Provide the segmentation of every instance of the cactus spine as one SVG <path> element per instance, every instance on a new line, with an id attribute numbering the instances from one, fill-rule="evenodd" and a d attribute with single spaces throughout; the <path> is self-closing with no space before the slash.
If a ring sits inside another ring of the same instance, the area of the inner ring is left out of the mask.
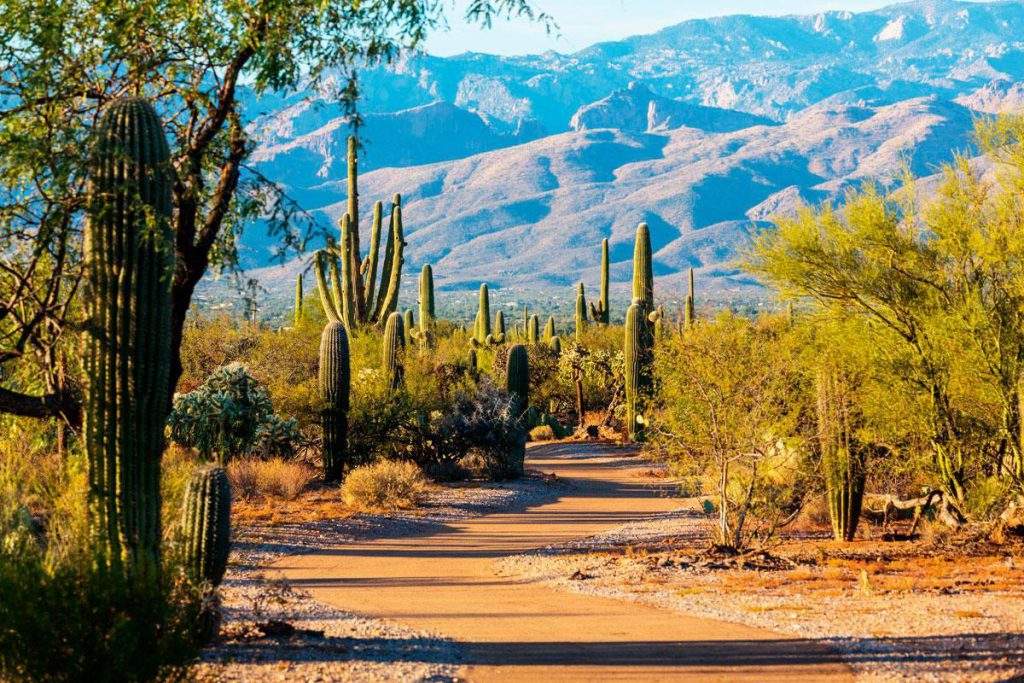
<path id="1" fill-rule="evenodd" d="M 345 326 L 339 320 L 327 323 L 322 333 L 319 355 L 318 385 L 322 404 L 321 423 L 323 434 L 323 450 L 324 480 L 330 482 L 340 481 L 347 458 L 348 417 L 351 379 L 349 341 Z"/>
<path id="2" fill-rule="evenodd" d="M 174 268 L 169 150 L 160 121 L 150 103 L 133 97 L 113 102 L 101 117 L 90 166 L 84 249 L 86 309 L 90 321 L 84 342 L 85 392 L 83 435 L 88 466 L 90 524 L 96 538 L 99 559 L 106 567 L 131 575 L 154 578 L 160 567 L 160 464 L 170 388 L 171 338 L 171 282 Z"/>
<path id="3" fill-rule="evenodd" d="M 215 465 L 206 465 L 198 468 L 187 483 L 183 504 L 182 529 L 184 534 L 186 571 L 194 583 L 207 582 L 215 586 L 219 585 L 225 573 L 230 549 L 231 535 L 230 515 L 231 501 L 230 483 L 224 469 Z"/>
<path id="4" fill-rule="evenodd" d="M 634 303 L 627 310 L 625 325 L 624 349 L 626 418 L 626 425 L 629 438 L 633 440 L 640 440 L 642 436 L 642 430 L 638 422 L 639 413 L 638 408 L 642 384 L 645 328 L 643 310 L 640 304 Z"/>
<path id="5" fill-rule="evenodd" d="M 587 320 L 587 304 L 585 294 L 584 284 L 580 282 L 578 288 L 575 311 L 575 335 L 577 342 L 581 341 L 586 330 Z"/>
<path id="6" fill-rule="evenodd" d="M 529 317 L 527 325 L 527 340 L 528 344 L 537 344 L 539 341 L 539 320 L 538 315 L 534 314 Z"/>
<path id="7" fill-rule="evenodd" d="M 866 478 L 868 450 L 855 434 L 857 415 L 852 399 L 850 378 L 836 368 L 821 368 L 817 378 L 817 417 L 822 466 L 826 482 L 828 507 L 835 540 L 853 541 L 861 512 Z"/>
<path id="8" fill-rule="evenodd" d="M 404 378 L 403 355 L 405 347 L 404 322 L 401 314 L 393 312 L 388 318 L 385 328 L 382 345 L 382 363 L 389 387 L 394 391 L 402 386 Z"/>
<path id="9" fill-rule="evenodd" d="M 529 407 L 529 364 L 527 347 L 521 344 L 517 344 L 510 347 L 506 370 L 506 388 L 512 400 L 514 413 L 518 416 L 522 416 Z"/>
<path id="10" fill-rule="evenodd" d="M 549 316 L 544 328 L 543 335 L 543 341 L 547 343 L 556 335 L 556 328 L 555 321 L 553 316 Z"/>
<path id="11" fill-rule="evenodd" d="M 341 222 L 341 245 L 316 252 L 314 259 L 314 269 L 322 305 L 329 320 L 340 320 L 351 328 L 369 324 L 380 325 L 397 307 L 405 247 L 401 210 L 401 197 L 397 194 L 393 197 L 389 230 L 385 246 L 385 254 L 378 287 L 377 271 L 384 206 L 379 202 L 374 204 L 369 251 L 365 259 L 360 259 L 360 244 L 357 139 L 352 135 L 348 141 L 348 194 L 347 211 Z M 328 273 L 331 281 L 328 287 Z"/>
<path id="12" fill-rule="evenodd" d="M 300 272 L 296 280 L 294 311 L 294 316 L 293 318 L 294 326 L 298 327 L 301 323 L 303 319 L 303 301 L 304 297 L 303 284 L 303 276 Z"/>
<path id="13" fill-rule="evenodd" d="M 601 278 L 600 285 L 600 299 L 598 304 L 590 303 L 591 316 L 597 323 L 605 325 L 609 324 L 609 271 L 610 267 L 609 260 L 609 242 L 606 237 L 602 242 Z"/>

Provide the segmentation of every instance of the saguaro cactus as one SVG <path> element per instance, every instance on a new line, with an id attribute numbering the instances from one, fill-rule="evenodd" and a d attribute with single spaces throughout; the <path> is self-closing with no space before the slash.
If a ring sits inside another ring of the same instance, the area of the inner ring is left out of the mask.
<path id="1" fill-rule="evenodd" d="M 857 416 L 851 394 L 850 379 L 839 368 L 827 367 L 819 371 L 817 379 L 817 417 L 822 466 L 827 488 L 828 507 L 835 540 L 853 541 L 861 512 L 867 471 L 868 449 L 855 435 Z"/>
<path id="2" fill-rule="evenodd" d="M 645 348 L 644 331 L 645 324 L 643 310 L 640 304 L 634 303 L 626 311 L 624 346 L 626 420 L 627 431 L 630 439 L 639 441 L 642 437 L 642 426 L 638 420 L 640 416 L 638 409 L 643 382 Z"/>
<path id="3" fill-rule="evenodd" d="M 691 266 L 689 270 L 689 289 L 685 306 L 685 326 L 687 330 L 695 323 L 695 291 L 694 270 Z"/>
<path id="4" fill-rule="evenodd" d="M 394 312 L 389 317 L 385 327 L 382 344 L 382 365 L 390 388 L 395 391 L 402 386 L 404 379 L 403 355 L 405 348 L 404 322 L 401 314 Z"/>
<path id="5" fill-rule="evenodd" d="M 529 317 L 527 328 L 527 342 L 530 344 L 537 344 L 539 341 L 539 320 L 538 315 L 534 314 Z"/>
<path id="6" fill-rule="evenodd" d="M 435 314 L 434 291 L 432 268 L 429 264 L 425 264 L 421 271 L 419 282 L 419 323 L 417 328 L 409 328 L 408 332 L 411 338 L 417 340 L 420 344 L 429 345 L 432 341 Z"/>
<path id="7" fill-rule="evenodd" d="M 575 336 L 577 341 L 581 341 L 586 330 L 587 320 L 587 304 L 585 294 L 584 284 L 580 282 L 578 288 L 575 311 Z"/>
<path id="8" fill-rule="evenodd" d="M 503 311 L 499 310 L 495 312 L 494 323 L 491 334 L 487 338 L 487 344 L 501 344 L 505 343 L 507 339 L 505 321 Z"/>
<path id="9" fill-rule="evenodd" d="M 410 309 L 406 309 L 403 316 L 403 333 L 405 346 L 408 347 L 412 345 L 412 336 L 415 329 L 415 323 L 413 311 Z"/>
<path id="10" fill-rule="evenodd" d="M 544 328 L 542 338 L 544 342 L 549 342 L 556 334 L 556 330 L 555 321 L 553 316 L 549 316 Z"/>
<path id="11" fill-rule="evenodd" d="M 602 242 L 601 278 L 600 287 L 600 299 L 597 305 L 592 302 L 590 304 L 591 317 L 599 324 L 607 325 L 610 319 L 609 306 L 609 242 L 606 237 Z"/>
<path id="12" fill-rule="evenodd" d="M 562 349 L 562 345 L 560 337 L 556 335 L 549 340 L 549 345 L 556 355 L 561 355 Z"/>
<path id="13" fill-rule="evenodd" d="M 483 345 L 487 343 L 488 337 L 491 333 L 489 292 L 487 284 L 483 283 L 480 287 L 479 294 L 478 309 L 474 326 L 474 335 L 471 341 L 477 345 Z"/>
<path id="14" fill-rule="evenodd" d="M 372 221 L 370 245 L 367 257 L 360 259 L 360 242 L 357 141 L 353 135 L 348 141 L 348 196 L 347 211 L 341 222 L 342 239 L 340 247 L 318 251 L 314 258 L 314 270 L 323 307 L 329 320 L 341 320 L 351 328 L 367 324 L 380 324 L 397 308 L 405 246 L 401 210 L 401 196 L 396 194 L 393 198 L 389 231 L 385 246 L 385 253 L 378 286 L 377 273 L 383 212 L 382 202 L 375 202 Z"/>
<path id="15" fill-rule="evenodd" d="M 183 503 L 182 527 L 184 534 L 186 571 L 194 582 L 208 582 L 216 586 L 221 582 L 225 573 L 230 549 L 231 531 L 230 519 L 231 495 L 229 479 L 224 469 L 215 465 L 206 465 L 198 468 L 187 482 Z"/>
<path id="16" fill-rule="evenodd" d="M 340 321 L 332 321 L 325 326 L 321 338 L 319 361 L 318 386 L 322 403 L 321 420 L 323 435 L 323 460 L 325 482 L 340 482 L 347 459 L 348 414 L 350 402 L 350 386 L 351 380 L 349 343 L 347 331 Z"/>
<path id="17" fill-rule="evenodd" d="M 637 228 L 634 248 L 632 296 L 633 303 L 639 302 L 645 318 L 654 310 L 654 288 L 652 258 L 652 250 L 649 230 L 646 223 L 641 223 Z"/>
<path id="18" fill-rule="evenodd" d="M 300 272 L 296 280 L 293 322 L 296 327 L 300 325 L 303 319 L 303 301 L 304 297 L 303 284 L 303 276 Z"/>
<path id="19" fill-rule="evenodd" d="M 97 538 L 99 560 L 109 568 L 138 576 L 157 576 L 160 553 L 160 460 L 164 447 L 164 428 L 167 417 L 171 350 L 171 282 L 174 266 L 173 235 L 170 227 L 171 205 L 171 170 L 168 147 L 160 121 L 151 105 L 142 99 L 132 98 L 112 102 L 101 117 L 90 166 L 84 253 L 86 295 L 83 299 L 89 319 L 84 340 L 85 392 L 83 436 L 88 466 L 90 522 Z"/>
<path id="20" fill-rule="evenodd" d="M 506 370 L 506 388 L 513 401 L 513 410 L 518 417 L 524 414 L 529 407 L 529 367 L 528 352 L 526 346 L 519 344 L 510 347 Z"/>

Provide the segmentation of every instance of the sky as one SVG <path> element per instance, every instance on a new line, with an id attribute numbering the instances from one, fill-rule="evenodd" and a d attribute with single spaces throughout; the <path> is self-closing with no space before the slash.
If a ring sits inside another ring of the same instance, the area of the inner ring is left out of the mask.
<path id="1" fill-rule="evenodd" d="M 547 35 L 541 26 L 526 21 L 496 22 L 490 31 L 468 25 L 461 18 L 467 0 L 454 0 L 455 9 L 449 13 L 450 31 L 436 31 L 427 41 L 424 49 L 431 54 L 445 56 L 472 51 L 508 55 L 537 53 L 549 50 L 573 52 L 597 42 L 620 39 L 632 35 L 652 33 L 660 29 L 689 19 L 732 14 L 759 14 L 764 15 L 809 14 L 825 10 L 864 11 L 894 4 L 900 0 L 715 0 L 711 2 L 707 0 L 532 0 L 532 6 L 553 16 L 559 27 L 559 35 Z"/>

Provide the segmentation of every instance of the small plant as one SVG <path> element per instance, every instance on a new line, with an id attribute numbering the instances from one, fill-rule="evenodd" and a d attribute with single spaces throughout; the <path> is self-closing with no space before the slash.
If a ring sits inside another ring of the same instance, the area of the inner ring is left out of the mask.
<path id="1" fill-rule="evenodd" d="M 529 434 L 530 441 L 534 442 L 543 441 L 551 441 L 556 439 L 556 435 L 553 428 L 547 424 L 543 424 L 532 429 Z"/>
<path id="2" fill-rule="evenodd" d="M 240 500 L 259 497 L 269 497 L 287 500 L 293 500 L 306 490 L 316 477 L 314 469 L 305 463 L 277 458 L 267 460 L 249 459 L 236 459 L 229 464 L 227 470 L 232 489 Z"/>
<path id="3" fill-rule="evenodd" d="M 347 505 L 363 510 L 383 512 L 414 508 L 422 500 L 427 488 L 427 481 L 421 469 L 413 462 L 382 459 L 372 464 L 354 468 L 346 477 L 342 486 L 342 495 Z"/>

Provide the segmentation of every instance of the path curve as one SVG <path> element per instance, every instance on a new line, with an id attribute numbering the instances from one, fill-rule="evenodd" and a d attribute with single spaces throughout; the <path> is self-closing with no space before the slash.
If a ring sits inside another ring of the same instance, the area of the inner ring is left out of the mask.
<path id="1" fill-rule="evenodd" d="M 642 465 L 613 447 L 587 444 L 558 444 L 530 448 L 528 467 L 557 475 L 568 483 L 553 500 L 522 510 L 461 520 L 428 535 L 366 541 L 280 559 L 274 566 L 316 599 L 354 613 L 387 619 L 455 639 L 465 654 L 459 678 L 471 681 L 662 680 L 847 680 L 853 677 L 835 654 L 818 645 L 759 629 L 682 614 L 642 604 L 561 591 L 539 583 L 498 576 L 493 567 L 497 558 L 588 535 L 679 506 L 653 481 L 642 478 Z"/>

